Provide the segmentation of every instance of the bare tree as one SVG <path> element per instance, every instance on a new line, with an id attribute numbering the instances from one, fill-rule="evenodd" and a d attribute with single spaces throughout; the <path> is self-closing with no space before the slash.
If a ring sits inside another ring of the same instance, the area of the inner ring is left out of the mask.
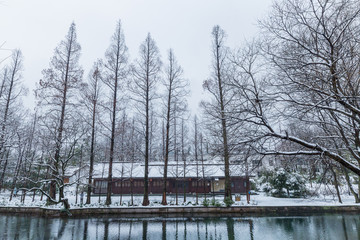
<path id="1" fill-rule="evenodd" d="M 2 80 L 0 96 L 0 110 L 1 114 L 0 121 L 0 167 L 4 161 L 2 168 L 4 169 L 0 180 L 2 186 L 5 180 L 7 179 L 11 181 L 11 188 L 13 189 L 16 184 L 21 173 L 24 167 L 25 151 L 27 150 L 26 133 L 26 119 L 27 111 L 24 110 L 21 104 L 21 97 L 26 93 L 26 89 L 22 86 L 22 74 L 21 76 L 23 58 L 20 50 L 15 50 L 12 52 L 10 64 L 4 68 L 4 72 Z M 10 199 L 11 201 L 12 194 L 11 193 Z"/>
<path id="2" fill-rule="evenodd" d="M 0 133 L 0 157 L 2 154 L 2 152 L 6 143 L 7 128 L 9 124 L 9 121 L 16 111 L 17 103 L 18 98 L 23 94 L 24 90 L 21 85 L 21 77 L 22 79 L 21 72 L 23 67 L 22 64 L 23 58 L 22 54 L 20 50 L 15 50 L 12 54 L 12 60 L 9 67 L 5 68 L 4 71 L 3 78 L 1 88 L 0 103 L 1 103 L 0 107 L 2 111 L 1 122 L 0 121 L 1 126 Z"/>
<path id="3" fill-rule="evenodd" d="M 126 79 L 128 72 L 128 50 L 125 43 L 125 39 L 120 21 L 118 21 L 115 32 L 112 37 L 110 46 L 106 52 L 105 56 L 104 69 L 104 82 L 108 87 L 110 91 L 111 97 L 112 107 L 107 109 L 110 111 L 111 118 L 110 123 L 111 126 L 110 131 L 110 142 L 109 165 L 108 179 L 107 190 L 107 195 L 105 204 L 110 206 L 111 202 L 112 184 L 112 167 L 114 158 L 115 142 L 116 122 L 117 118 L 117 114 L 119 110 L 119 101 L 121 97 L 118 92 L 122 89 L 123 84 Z"/>
<path id="4" fill-rule="evenodd" d="M 360 28 L 358 23 L 360 19 L 360 8 L 356 1 L 339 1 L 335 0 L 321 1 L 314 1 L 310 0 L 301 2 L 292 0 L 275 3 L 271 17 L 261 23 L 264 35 L 260 54 L 257 45 L 253 44 L 237 53 L 233 60 L 235 72 L 230 85 L 233 89 L 235 96 L 233 100 L 236 108 L 232 115 L 232 119 L 247 125 L 246 130 L 238 144 L 249 144 L 259 153 L 266 155 L 279 155 L 292 156 L 299 155 L 324 157 L 336 162 L 360 176 L 359 139 L 359 88 L 358 83 L 360 68 L 359 60 Z M 289 130 L 289 125 L 295 122 L 299 130 L 308 130 L 314 133 L 307 137 L 292 134 Z M 287 151 L 282 151 L 276 148 L 284 142 L 292 142 L 292 148 Z"/>
<path id="5" fill-rule="evenodd" d="M 127 170 L 129 172 L 130 188 L 130 193 L 131 197 L 130 204 L 134 206 L 134 200 L 133 195 L 134 197 L 133 191 L 134 183 L 133 179 L 134 173 L 134 163 L 139 161 L 140 159 L 139 155 L 142 153 L 139 151 L 141 148 L 141 135 L 139 135 L 135 128 L 135 120 L 133 117 L 130 127 L 129 131 L 130 130 L 128 139 L 127 144 L 128 142 L 127 151 L 127 155 L 129 160 L 131 164 Z"/>
<path id="6" fill-rule="evenodd" d="M 14 153 L 12 156 L 14 161 L 11 162 L 15 165 L 14 169 L 11 173 L 11 188 L 10 201 L 12 200 L 13 192 L 14 188 L 18 185 L 22 185 L 24 194 L 26 190 L 24 190 L 26 182 L 25 181 L 28 169 L 26 167 L 27 162 L 32 162 L 30 161 L 34 159 L 32 157 L 27 155 L 29 150 L 32 146 L 31 145 L 32 137 L 33 137 L 30 130 L 30 137 L 28 134 L 28 129 L 31 129 L 32 127 L 25 124 L 21 125 L 17 123 L 17 127 L 15 128 L 16 136 L 13 142 Z M 32 125 L 32 122 L 25 122 L 28 123 Z M 25 120 L 24 116 L 22 119 Z"/>
<path id="7" fill-rule="evenodd" d="M 225 183 L 224 199 L 228 198 L 232 199 L 231 188 L 231 183 L 229 166 L 230 162 L 229 133 L 228 119 L 227 112 L 230 112 L 229 107 L 229 102 L 231 99 L 231 92 L 227 87 L 226 83 L 229 77 L 229 72 L 228 49 L 225 45 L 226 33 L 218 26 L 214 26 L 212 33 L 212 53 L 213 57 L 212 66 L 212 75 L 208 80 L 204 81 L 203 86 L 210 94 L 212 97 L 212 102 L 201 102 L 206 115 L 208 116 L 208 120 L 213 120 L 208 122 L 210 129 L 214 129 L 212 122 L 220 126 L 214 134 L 218 138 L 217 142 L 220 142 L 218 149 L 217 149 L 224 161 Z"/>
<path id="8" fill-rule="evenodd" d="M 91 121 L 89 123 L 91 131 L 91 137 L 90 149 L 89 170 L 86 205 L 91 203 L 92 182 L 93 171 L 95 156 L 96 132 L 97 114 L 98 116 L 98 107 L 100 99 L 100 81 L 101 77 L 100 68 L 100 62 L 95 62 L 93 67 L 89 74 L 88 83 L 84 86 L 83 91 L 84 104 L 86 107 L 89 113 Z"/>
<path id="9" fill-rule="evenodd" d="M 198 133 L 199 129 L 198 119 L 196 115 L 194 117 L 194 141 L 193 139 L 194 147 L 193 153 L 194 155 L 194 159 L 196 166 L 196 179 L 197 177 L 196 184 L 196 206 L 198 203 L 198 198 L 199 180 L 199 131 Z"/>
<path id="10" fill-rule="evenodd" d="M 187 169 L 187 164 L 189 152 L 188 131 L 187 120 L 189 119 L 182 118 L 181 121 L 181 160 L 183 164 L 182 172 L 183 180 L 183 202 L 186 203 L 187 183 L 186 176 L 189 171 L 188 167 Z"/>
<path id="11" fill-rule="evenodd" d="M 36 96 L 38 100 L 38 104 L 42 113 L 40 119 L 42 120 L 44 129 L 48 132 L 43 140 L 48 147 L 49 155 L 51 159 L 48 166 L 51 170 L 50 186 L 49 201 L 55 202 L 64 201 L 64 185 L 63 176 L 69 162 L 74 155 L 74 150 L 81 133 L 76 122 L 78 118 L 77 113 L 74 108 L 78 103 L 78 92 L 82 79 L 83 71 L 79 64 L 80 52 L 81 48 L 77 40 L 75 23 L 72 23 L 65 38 L 56 48 L 48 69 L 43 70 L 43 79 L 40 80 L 36 90 Z M 57 186 L 59 189 L 59 201 L 55 200 Z"/>
<path id="12" fill-rule="evenodd" d="M 271 64 L 270 72 L 274 73 L 268 83 L 277 88 L 277 100 L 282 102 L 283 106 L 280 110 L 285 118 L 295 118 L 305 123 L 308 128 L 321 128 L 327 126 L 334 130 L 328 140 L 333 138 L 342 143 L 340 152 L 328 141 L 319 136 L 308 141 L 276 131 L 269 123 L 265 125 L 268 131 L 268 136 L 291 141 L 299 145 L 304 149 L 301 153 L 309 155 L 323 155 L 339 163 L 360 176 L 360 159 L 358 151 L 360 145 L 359 132 L 359 88 L 358 84 L 360 64 L 360 54 L 359 50 L 360 28 L 358 23 L 360 19 L 360 7 L 356 1 L 339 1 L 335 0 L 323 1 L 315 1 L 309 0 L 305 2 L 291 1 L 275 4 L 270 18 L 262 23 L 263 28 L 266 32 L 267 42 L 263 47 Z M 350 160 L 346 157 L 350 155 Z"/>
<path id="13" fill-rule="evenodd" d="M 130 88 L 133 93 L 133 98 L 136 108 L 142 119 L 142 123 L 144 126 L 144 143 L 145 147 L 144 152 L 144 160 L 145 164 L 144 177 L 144 192 L 143 205 L 145 206 L 149 205 L 148 178 L 148 167 L 150 155 L 150 124 L 151 102 L 157 97 L 156 92 L 156 86 L 159 79 L 159 75 L 161 64 L 158 47 L 156 45 L 155 41 L 151 37 L 149 33 L 144 42 L 141 44 L 139 52 L 140 56 L 135 62 L 132 68 L 133 78 Z"/>
<path id="14" fill-rule="evenodd" d="M 165 141 L 164 166 L 163 186 L 162 205 L 167 205 L 166 195 L 167 189 L 167 175 L 168 171 L 167 169 L 169 157 L 170 147 L 170 126 L 174 116 L 173 112 L 177 110 L 173 108 L 175 100 L 179 105 L 184 102 L 184 98 L 188 93 L 187 86 L 188 88 L 188 83 L 183 77 L 183 71 L 181 67 L 177 62 L 172 49 L 170 49 L 168 53 L 168 64 L 165 71 L 166 75 L 164 80 L 164 84 L 166 88 L 166 104 L 165 102 L 166 113 L 165 122 L 166 120 Z"/>

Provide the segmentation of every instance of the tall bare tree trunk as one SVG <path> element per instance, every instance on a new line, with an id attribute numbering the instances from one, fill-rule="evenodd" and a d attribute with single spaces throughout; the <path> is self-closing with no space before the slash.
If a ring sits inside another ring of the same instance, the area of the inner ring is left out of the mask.
<path id="1" fill-rule="evenodd" d="M 197 116 L 195 116 L 194 119 L 194 153 L 196 168 L 196 206 L 198 203 L 198 190 L 199 172 L 199 168 L 198 151 L 198 129 Z"/>
<path id="2" fill-rule="evenodd" d="M 165 147 L 165 152 L 164 167 L 163 184 L 162 205 L 167 205 L 166 195 L 167 193 L 167 183 L 168 163 L 169 152 L 170 132 L 170 121 L 171 101 L 171 96 L 172 84 L 170 84 L 168 94 L 167 105 L 166 124 L 166 128 Z"/>
<path id="3" fill-rule="evenodd" d="M 113 101 L 111 127 L 110 147 L 110 153 L 109 162 L 108 175 L 107 192 L 105 204 L 108 205 L 112 204 L 111 203 L 112 187 L 113 180 L 112 182 L 112 171 L 114 155 L 115 137 L 115 133 L 116 115 L 117 95 L 117 91 L 118 83 L 117 78 L 117 74 L 116 72 L 115 83 L 115 84 L 113 96 Z"/>
<path id="4" fill-rule="evenodd" d="M 165 98 L 166 106 L 166 115 L 165 119 L 166 123 L 165 149 L 164 160 L 163 193 L 163 197 L 162 204 L 166 206 L 167 176 L 168 162 L 169 158 L 170 144 L 170 125 L 173 117 L 175 119 L 175 113 L 179 111 L 175 104 L 181 105 L 182 104 L 186 105 L 186 99 L 183 98 L 188 94 L 187 88 L 188 84 L 187 81 L 182 78 L 183 71 L 181 67 L 177 62 L 172 49 L 170 49 L 168 53 L 168 64 L 165 71 L 166 73 L 166 79 L 163 81 L 166 88 L 166 100 Z"/>
<path id="5" fill-rule="evenodd" d="M 93 188 L 93 173 L 95 154 L 95 139 L 96 119 L 97 107 L 99 95 L 99 88 L 98 86 L 100 74 L 99 70 L 98 65 L 95 65 L 95 68 L 93 72 L 90 84 L 91 91 L 87 97 L 93 98 L 88 100 L 91 100 L 92 112 L 91 120 L 92 118 L 91 127 L 91 136 L 90 151 L 89 172 L 87 191 L 87 195 L 86 204 L 90 204 L 91 202 L 91 195 Z"/>
<path id="6" fill-rule="evenodd" d="M 112 95 L 111 123 L 110 150 L 108 174 L 107 191 L 105 204 L 110 206 L 111 200 L 113 179 L 112 177 L 114 156 L 115 142 L 116 121 L 117 117 L 118 93 L 120 87 L 119 84 L 120 80 L 125 78 L 127 74 L 127 48 L 125 44 L 125 40 L 120 21 L 118 21 L 115 32 L 112 37 L 112 41 L 106 53 L 106 61 L 105 65 L 107 75 L 104 82 L 110 88 Z"/>
<path id="7" fill-rule="evenodd" d="M 148 164 L 149 166 L 149 84 L 147 80 L 146 87 L 146 94 L 145 113 L 145 161 L 144 180 L 144 194 L 142 206 L 148 206 L 149 204 L 149 190 L 148 186 L 149 182 L 148 176 L 149 170 Z M 148 74 L 149 69 L 147 69 L 147 78 L 149 77 Z"/>
<path id="8" fill-rule="evenodd" d="M 205 169 L 204 162 L 203 145 L 203 136 L 204 135 L 200 134 L 200 154 L 202 166 L 202 171 L 203 187 L 205 201 L 207 199 L 206 188 L 206 182 Z"/>
<path id="9" fill-rule="evenodd" d="M 185 126 L 184 119 L 182 119 L 181 128 L 181 153 L 183 165 L 183 184 L 184 204 L 186 201 L 186 188 L 187 182 L 185 176 L 186 178 L 186 163 L 185 146 Z"/>
<path id="10" fill-rule="evenodd" d="M 151 37 L 149 33 L 144 42 L 140 46 L 140 59 L 138 59 L 132 69 L 134 80 L 131 84 L 130 89 L 135 95 L 133 96 L 135 101 L 140 105 L 139 108 L 144 110 L 138 112 L 142 115 L 144 121 L 143 124 L 145 125 L 144 134 L 145 147 L 144 152 L 144 187 L 143 206 L 149 205 L 149 171 L 150 149 L 151 134 L 150 131 L 150 114 L 151 102 L 156 96 L 156 85 L 158 81 L 158 75 L 160 70 L 161 64 L 159 56 L 159 51 L 154 40 Z"/>
<path id="11" fill-rule="evenodd" d="M 229 167 L 230 155 L 229 156 L 228 142 L 227 127 L 225 111 L 225 106 L 223 85 L 224 85 L 221 66 L 221 49 L 220 49 L 223 45 L 224 32 L 219 26 L 215 26 L 213 30 L 214 44 L 214 48 L 216 68 L 216 74 L 218 86 L 219 99 L 220 109 L 220 113 L 222 130 L 223 148 L 223 154 L 225 171 L 225 189 L 224 198 L 228 198 L 232 199 L 231 190 L 231 183 Z"/>
<path id="12" fill-rule="evenodd" d="M 53 159 L 50 163 L 51 165 L 50 180 L 51 178 L 49 194 L 50 199 L 47 199 L 51 202 L 56 202 L 56 189 L 58 186 L 59 192 L 59 202 L 64 198 L 63 190 L 64 186 L 62 173 L 63 175 L 66 166 L 61 160 L 61 154 L 64 138 L 66 111 L 69 100 L 68 97 L 68 93 L 71 89 L 75 89 L 79 86 L 76 84 L 82 81 L 82 69 L 77 65 L 80 54 L 81 47 L 76 41 L 76 28 L 74 23 L 72 23 L 66 36 L 65 40 L 61 42 L 55 50 L 55 53 L 50 64 L 50 68 L 43 70 L 43 77 L 40 81 L 39 87 L 36 91 L 39 102 L 49 106 L 53 109 L 55 104 L 60 109 L 59 114 L 54 115 L 53 121 L 56 123 L 55 149 Z M 50 112 L 49 115 L 53 114 L 50 109 Z"/>

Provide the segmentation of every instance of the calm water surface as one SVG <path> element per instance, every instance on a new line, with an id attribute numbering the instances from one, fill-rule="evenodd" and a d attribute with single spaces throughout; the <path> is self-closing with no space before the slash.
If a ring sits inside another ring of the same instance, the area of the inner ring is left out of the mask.
<path id="1" fill-rule="evenodd" d="M 339 240 L 343 239 L 354 240 L 360 239 L 360 216 L 357 214 L 346 214 L 344 215 L 289 216 L 283 217 L 217 217 L 195 218 L 118 218 L 111 217 L 107 218 L 75 218 L 70 219 L 58 218 L 46 218 L 31 216 L 0 215 L 0 239 L 110 239 L 152 239 L 156 240 L 175 239 L 228 239 L 232 240 L 243 239 L 277 240 L 288 239 L 334 239 Z"/>

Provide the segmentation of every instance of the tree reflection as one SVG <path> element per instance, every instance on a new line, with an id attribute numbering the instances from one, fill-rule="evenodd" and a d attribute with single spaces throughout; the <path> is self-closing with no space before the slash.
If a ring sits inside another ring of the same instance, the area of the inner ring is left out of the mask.
<path id="1" fill-rule="evenodd" d="M 104 222 L 104 237 L 103 239 L 105 240 L 109 239 L 109 220 L 106 219 Z"/>
<path id="2" fill-rule="evenodd" d="M 83 240 L 86 240 L 87 239 L 88 225 L 88 220 L 84 220 L 84 225 L 83 236 Z"/>
<path id="3" fill-rule="evenodd" d="M 165 218 L 162 222 L 162 240 L 166 240 L 166 221 Z"/>
<path id="4" fill-rule="evenodd" d="M 250 239 L 253 240 L 254 240 L 254 225 L 253 220 L 250 219 L 249 221 L 250 235 Z"/>
<path id="5" fill-rule="evenodd" d="M 199 218 L 179 219 L 175 218 L 149 219 L 121 219 L 117 220 L 109 219 L 97 219 L 93 221 L 89 219 L 83 219 L 61 218 L 60 219 L 48 218 L 9 216 L 0 216 L 0 239 L 98 239 L 169 239 L 193 239 L 226 239 L 233 240 L 241 238 L 252 239 L 286 239 L 290 238 L 299 239 L 305 239 L 309 236 L 315 239 L 358 239 L 360 234 L 360 215 L 355 215 L 345 214 L 343 215 L 326 215 L 306 217 L 282 217 L 236 218 L 229 217 L 225 218 Z M 255 221 L 258 230 L 255 237 Z M 120 225 L 111 225 L 115 222 Z M 142 224 L 142 233 L 140 229 Z"/>
<path id="6" fill-rule="evenodd" d="M 176 228 L 175 236 L 175 240 L 178 240 L 178 221 L 176 218 L 175 223 L 175 230 Z"/>
<path id="7" fill-rule="evenodd" d="M 148 221 L 144 220 L 143 223 L 143 235 L 142 239 L 145 240 L 147 239 L 147 233 Z"/>
<path id="8" fill-rule="evenodd" d="M 133 222 L 134 221 L 130 220 L 129 228 L 129 232 L 128 239 L 130 240 L 132 235 L 132 226 Z"/>
<path id="9" fill-rule="evenodd" d="M 184 224 L 184 240 L 188 239 L 187 238 L 187 222 L 185 219 Z"/>
<path id="10" fill-rule="evenodd" d="M 342 225 L 345 239 L 344 237 L 344 239 L 347 240 L 348 240 L 347 230 L 344 216 L 342 216 Z"/>
<path id="11" fill-rule="evenodd" d="M 234 219 L 232 218 L 227 218 L 226 221 L 227 230 L 228 234 L 228 239 L 231 240 L 235 240 L 234 224 Z"/>
<path id="12" fill-rule="evenodd" d="M 59 226 L 58 230 L 57 237 L 58 235 L 60 240 L 65 232 L 66 227 L 68 222 L 68 219 L 62 219 L 64 220 L 60 221 L 60 228 Z"/>

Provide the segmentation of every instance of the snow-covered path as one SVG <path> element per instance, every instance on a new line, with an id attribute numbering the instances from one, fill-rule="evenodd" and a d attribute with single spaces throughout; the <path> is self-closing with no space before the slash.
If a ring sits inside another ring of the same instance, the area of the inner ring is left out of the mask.
<path id="1" fill-rule="evenodd" d="M 241 200 L 234 203 L 233 206 L 327 206 L 356 205 L 352 196 L 346 195 L 342 195 L 343 204 L 339 203 L 333 196 L 305 198 L 278 198 L 267 196 L 263 193 L 258 194 L 260 195 L 251 195 L 250 205 L 246 203 L 246 197 L 241 194 Z M 46 200 L 45 196 L 41 202 L 40 195 L 36 195 L 35 200 L 32 202 L 32 194 L 27 195 L 24 203 L 21 203 L 20 196 L 13 197 L 12 201 L 9 201 L 10 191 L 0 192 L 0 206 L 4 207 L 8 206 L 11 207 L 15 206 L 32 207 L 46 207 Z M 190 206 L 188 207 L 197 206 L 203 206 L 204 196 L 199 196 L 198 205 L 196 205 L 196 197 L 193 195 L 187 195 L 186 203 L 183 202 L 183 195 L 178 195 L 178 206 Z M 126 196 L 122 196 L 120 205 L 120 196 L 112 196 L 112 204 L 108 207 L 129 207 L 131 199 L 128 195 Z M 105 196 L 92 196 L 90 205 L 83 205 L 82 207 L 96 208 L 105 207 Z M 80 202 L 80 197 L 79 195 L 76 202 L 76 195 L 69 191 L 66 195 L 72 208 L 81 207 Z M 162 207 L 161 202 L 161 195 L 150 195 L 150 207 Z M 210 206 L 214 199 L 218 206 L 220 205 L 224 205 L 223 200 L 223 196 L 221 195 L 212 196 L 207 194 L 207 198 L 210 202 Z M 143 196 L 139 195 L 134 197 L 134 206 L 141 207 L 142 197 Z M 168 206 L 176 206 L 176 202 L 175 195 L 170 195 L 168 198 Z M 51 208 L 63 208 L 61 204 L 49 206 Z M 86 194 L 84 194 L 83 203 L 86 201 Z M 235 200 L 235 195 L 233 199 Z"/>

